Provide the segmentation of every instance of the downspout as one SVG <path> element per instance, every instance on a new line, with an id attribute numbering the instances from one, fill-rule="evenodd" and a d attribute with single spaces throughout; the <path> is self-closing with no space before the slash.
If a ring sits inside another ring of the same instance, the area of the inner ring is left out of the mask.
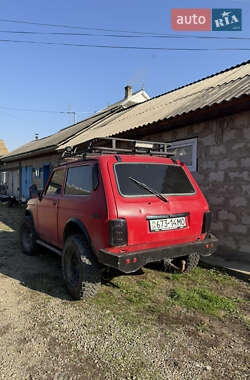
<path id="1" fill-rule="evenodd" d="M 19 200 L 21 200 L 21 191 L 22 189 L 21 190 L 22 178 L 22 172 L 21 167 L 22 169 L 21 160 L 19 163 Z"/>

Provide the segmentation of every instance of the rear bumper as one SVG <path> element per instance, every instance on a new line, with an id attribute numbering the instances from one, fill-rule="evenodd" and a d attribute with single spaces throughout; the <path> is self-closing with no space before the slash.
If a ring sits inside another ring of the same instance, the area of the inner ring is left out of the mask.
<path id="1" fill-rule="evenodd" d="M 213 254 L 216 250 L 218 246 L 218 240 L 213 234 L 208 234 L 204 240 L 198 240 L 194 242 L 176 245 L 172 246 L 168 246 L 145 250 L 136 251 L 122 254 L 117 254 L 110 252 L 106 250 L 99 250 L 96 254 L 98 261 L 102 264 L 110 267 L 115 268 L 125 273 L 130 273 L 135 271 L 142 267 L 148 263 L 160 261 L 167 258 L 173 258 L 177 257 L 186 256 L 190 254 L 195 252 L 202 256 L 209 256 Z"/>

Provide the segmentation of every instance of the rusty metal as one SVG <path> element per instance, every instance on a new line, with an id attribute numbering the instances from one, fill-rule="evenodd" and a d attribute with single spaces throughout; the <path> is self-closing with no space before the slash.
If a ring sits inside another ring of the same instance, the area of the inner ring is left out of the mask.
<path id="1" fill-rule="evenodd" d="M 180 271 L 182 274 L 185 270 L 186 266 L 186 262 L 185 260 L 181 260 L 181 267 L 179 267 L 175 265 L 171 262 L 168 264 L 178 271 Z"/>

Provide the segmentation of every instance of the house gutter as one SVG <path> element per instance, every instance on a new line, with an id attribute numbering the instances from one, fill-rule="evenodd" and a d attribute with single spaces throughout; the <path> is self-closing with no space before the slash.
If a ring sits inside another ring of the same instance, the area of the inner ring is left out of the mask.
<path id="1" fill-rule="evenodd" d="M 2 156 L 4 157 L 0 158 L 0 162 L 9 162 L 14 161 L 20 159 L 24 159 L 32 157 L 37 155 L 42 154 L 50 153 L 54 151 L 56 154 L 56 151 L 57 145 L 53 145 L 53 146 L 42 148 L 29 152 L 22 153 L 11 156 Z"/>

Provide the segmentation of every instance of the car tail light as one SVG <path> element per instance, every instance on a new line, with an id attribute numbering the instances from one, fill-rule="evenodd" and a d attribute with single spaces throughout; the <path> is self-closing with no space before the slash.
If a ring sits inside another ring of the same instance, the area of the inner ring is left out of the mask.
<path id="1" fill-rule="evenodd" d="M 209 212 L 205 212 L 203 216 L 203 222 L 202 229 L 202 233 L 208 233 L 210 230 L 212 218 L 212 214 L 211 211 L 207 211 Z"/>
<path id="2" fill-rule="evenodd" d="M 128 241 L 127 227 L 127 223 L 125 219 L 119 218 L 121 219 L 117 219 L 109 220 L 109 235 L 110 245 L 113 246 L 117 246 L 126 245 Z"/>

